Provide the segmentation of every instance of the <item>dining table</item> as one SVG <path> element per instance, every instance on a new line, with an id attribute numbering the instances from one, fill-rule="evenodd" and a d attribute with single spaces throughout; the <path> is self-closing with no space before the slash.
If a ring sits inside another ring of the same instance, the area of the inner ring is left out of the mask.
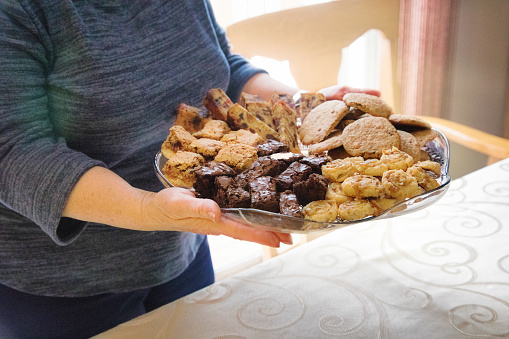
<path id="1" fill-rule="evenodd" d="M 100 334 L 97 338 L 388 338 L 509 338 L 509 158 L 458 178 L 453 178 L 447 191 L 440 200 L 428 207 L 405 215 L 360 223 L 326 232 L 318 238 L 277 256 Z"/>

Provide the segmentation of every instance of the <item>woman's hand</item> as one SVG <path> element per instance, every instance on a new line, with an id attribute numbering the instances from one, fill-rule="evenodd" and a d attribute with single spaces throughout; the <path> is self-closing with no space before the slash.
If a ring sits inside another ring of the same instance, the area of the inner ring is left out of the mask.
<path id="1" fill-rule="evenodd" d="M 317 91 L 324 94 L 327 100 L 343 100 L 343 96 L 348 93 L 363 93 L 380 97 L 381 92 L 377 90 L 367 89 L 355 88 L 347 86 L 334 85 Z"/>
<path id="2" fill-rule="evenodd" d="M 280 233 L 261 230 L 226 218 L 221 218 L 221 210 L 217 203 L 209 199 L 199 199 L 194 196 L 192 192 L 181 188 L 168 188 L 156 193 L 147 196 L 142 205 L 143 223 L 146 227 L 155 230 L 171 230 L 212 235 L 225 235 L 236 239 L 249 241 L 278 248 L 280 243 L 292 244 L 292 239 L 290 234 Z"/>
<path id="3" fill-rule="evenodd" d="M 198 199 L 189 190 L 178 188 L 172 188 L 164 189 L 156 193 L 134 188 L 118 175 L 108 169 L 100 167 L 93 167 L 81 177 L 72 191 L 61 216 L 87 221 L 101 223 L 121 228 L 143 231 L 177 231 L 216 235 L 223 235 L 242 240 L 250 241 L 278 248 L 281 242 L 291 245 L 292 239 L 290 234 L 267 231 L 259 229 L 221 217 L 221 211 L 216 202 L 206 199 Z"/>

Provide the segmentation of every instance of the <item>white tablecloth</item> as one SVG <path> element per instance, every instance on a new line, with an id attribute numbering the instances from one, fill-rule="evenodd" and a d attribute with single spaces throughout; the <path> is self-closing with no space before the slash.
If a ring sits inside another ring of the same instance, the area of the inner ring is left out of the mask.
<path id="1" fill-rule="evenodd" d="M 428 208 L 402 217 L 371 222 L 338 230 L 161 308 L 117 327 L 99 336 L 106 338 L 413 338 L 446 338 L 509 337 L 509 159 L 498 163 L 453 181 L 449 190 L 440 201 Z"/>

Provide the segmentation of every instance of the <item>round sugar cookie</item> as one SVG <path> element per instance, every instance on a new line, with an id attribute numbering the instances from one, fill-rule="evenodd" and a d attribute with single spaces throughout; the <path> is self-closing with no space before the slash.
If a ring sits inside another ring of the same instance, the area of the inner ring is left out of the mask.
<path id="1" fill-rule="evenodd" d="M 396 129 L 386 118 L 378 117 L 361 118 L 348 125 L 344 130 L 342 135 L 343 147 L 349 154 L 355 157 L 360 156 L 366 158 L 379 158 L 384 150 L 391 149 L 394 147 L 400 148 L 400 137 Z"/>
<path id="2" fill-rule="evenodd" d="M 434 139 L 438 136 L 438 134 L 435 130 L 429 129 L 426 129 L 422 130 L 418 130 L 410 132 L 416 139 L 420 147 L 424 147 L 428 142 Z"/>
<path id="3" fill-rule="evenodd" d="M 311 111 L 303 121 L 299 131 L 301 142 L 305 145 L 315 144 L 323 140 L 326 136 L 330 134 L 334 128 L 338 125 L 339 121 L 348 113 L 349 109 L 342 100 L 329 100 L 315 107 Z"/>
<path id="4" fill-rule="evenodd" d="M 343 101 L 350 107 L 353 107 L 362 111 L 370 114 L 374 116 L 387 118 L 394 113 L 392 107 L 379 97 L 362 93 L 348 93 L 343 97 Z"/>
<path id="5" fill-rule="evenodd" d="M 343 132 L 338 130 L 331 133 L 327 138 L 320 142 L 315 144 L 310 145 L 308 150 L 309 154 L 319 154 L 332 149 L 342 146 L 342 140 L 341 136 Z"/>
<path id="6" fill-rule="evenodd" d="M 410 129 L 410 130 L 423 128 L 427 129 L 431 129 L 431 124 L 421 118 L 417 116 L 408 115 L 400 114 L 393 114 L 388 117 L 390 122 L 398 128 L 403 130 Z"/>
<path id="7" fill-rule="evenodd" d="M 398 129 L 398 133 L 400 136 L 401 144 L 400 150 L 408 154 L 413 158 L 415 162 L 419 161 L 421 157 L 421 151 L 420 146 L 416 138 L 411 134 L 405 131 L 399 130 Z"/>

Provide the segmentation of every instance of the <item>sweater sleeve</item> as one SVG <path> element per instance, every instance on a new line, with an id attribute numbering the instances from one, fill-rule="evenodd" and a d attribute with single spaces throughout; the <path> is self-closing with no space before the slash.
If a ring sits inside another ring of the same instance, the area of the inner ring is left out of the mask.
<path id="1" fill-rule="evenodd" d="M 253 66 L 246 58 L 239 54 L 233 53 L 231 51 L 230 45 L 224 29 L 220 27 L 215 19 L 210 3 L 206 0 L 207 8 L 211 21 L 214 26 L 219 44 L 228 61 L 230 68 L 230 81 L 226 93 L 235 103 L 240 97 L 240 95 L 245 84 L 250 78 L 259 73 L 267 73 L 266 70 Z"/>
<path id="2" fill-rule="evenodd" d="M 51 67 L 51 41 L 46 35 L 43 23 L 37 21 L 30 8 L 25 8 L 13 0 L 1 3 L 0 12 L 0 73 L 2 77 L 0 84 L 0 203 L 34 222 L 58 244 L 63 245 L 70 243 L 81 233 L 87 223 L 61 217 L 64 206 L 73 187 L 84 172 L 95 166 L 105 166 L 102 162 L 94 160 L 82 153 L 74 151 L 67 147 L 65 140 L 54 133 L 46 88 L 46 77 Z"/>

